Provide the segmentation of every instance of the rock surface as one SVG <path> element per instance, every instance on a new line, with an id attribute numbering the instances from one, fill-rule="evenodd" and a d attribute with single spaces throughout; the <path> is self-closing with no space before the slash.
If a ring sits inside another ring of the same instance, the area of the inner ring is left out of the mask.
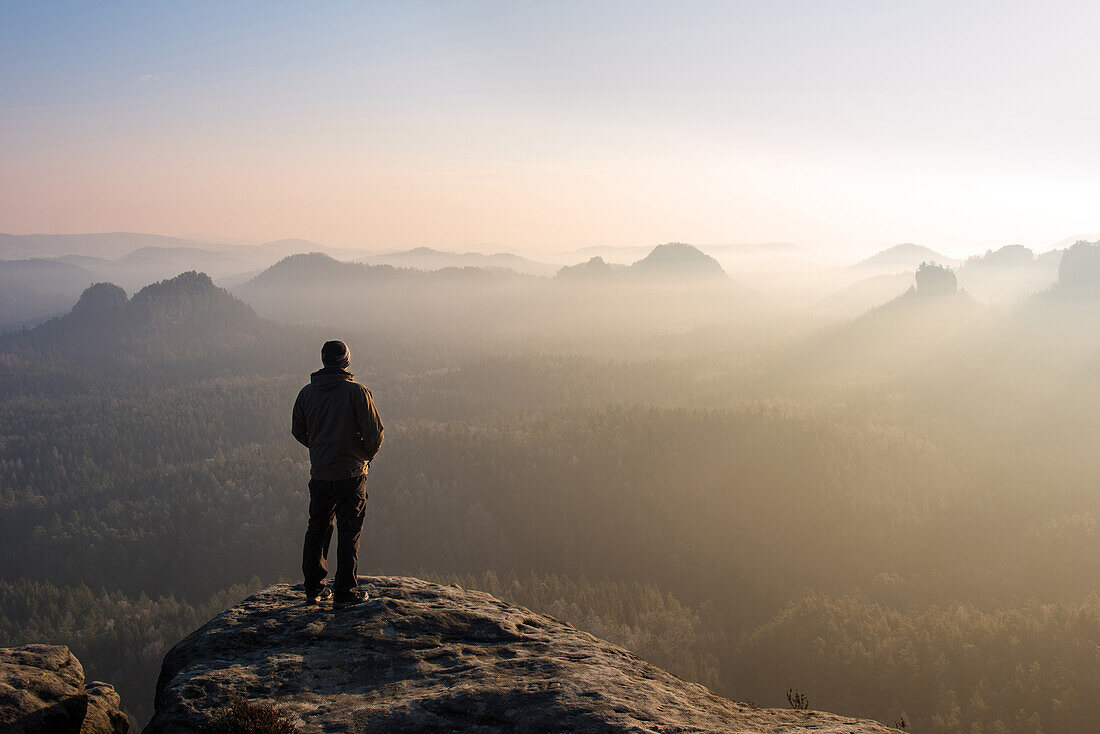
<path id="1" fill-rule="evenodd" d="M 128 718 L 119 710 L 119 696 L 109 684 L 94 681 L 85 686 L 83 668 L 67 647 L 38 644 L 15 648 L 0 648 L 0 734 L 125 734 L 129 728 Z"/>
<path id="2" fill-rule="evenodd" d="M 301 586 L 274 585 L 226 611 L 174 647 L 166 656 L 157 688 L 154 716 L 145 734 L 202 731 L 231 701 L 268 701 L 302 732 L 745 732 L 839 734 L 883 734 L 894 731 L 878 723 L 817 712 L 759 708 L 723 699 L 701 686 L 681 680 L 624 650 L 553 619 L 498 600 L 488 594 L 401 577 L 365 577 L 360 580 L 373 597 L 365 604 L 337 609 L 305 605 Z"/>
<path id="3" fill-rule="evenodd" d="M 112 685 L 99 681 L 94 681 L 85 685 L 85 689 L 88 696 L 88 705 L 82 729 L 80 734 L 126 734 L 130 729 L 128 717 L 121 710 L 121 698 Z"/>

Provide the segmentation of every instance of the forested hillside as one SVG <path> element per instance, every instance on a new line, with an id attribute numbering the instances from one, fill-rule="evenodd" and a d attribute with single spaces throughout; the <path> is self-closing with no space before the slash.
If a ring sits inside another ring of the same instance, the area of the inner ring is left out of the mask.
<path id="1" fill-rule="evenodd" d="M 449 339 L 364 317 L 358 329 L 311 322 L 290 328 L 265 320 L 200 274 L 187 274 L 127 297 L 105 285 L 89 290 L 71 314 L 0 342 L 0 646 L 41 640 L 70 646 L 94 677 L 113 681 L 140 724 L 148 715 L 160 657 L 177 640 L 225 605 L 264 583 L 297 579 L 306 507 L 307 455 L 289 435 L 289 408 L 328 337 L 347 340 L 356 376 L 371 388 L 386 427 L 386 443 L 370 470 L 368 516 L 361 556 L 362 572 L 413 574 L 479 588 L 564 619 L 734 699 L 781 706 L 792 686 L 813 706 L 936 732 L 1080 732 L 1095 722 L 1100 674 L 1100 543 L 1096 529 L 1100 398 L 1095 314 L 1078 304 L 1063 322 L 1047 302 L 1041 321 L 1025 310 L 995 313 L 916 299 L 824 332 L 785 322 L 727 323 L 675 334 L 649 323 L 634 359 L 578 356 L 593 350 L 532 326 L 524 334 Z"/>

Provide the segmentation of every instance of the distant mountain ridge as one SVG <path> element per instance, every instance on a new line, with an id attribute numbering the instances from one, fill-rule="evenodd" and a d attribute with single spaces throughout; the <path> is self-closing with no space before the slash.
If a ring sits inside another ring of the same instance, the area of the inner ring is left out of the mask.
<path id="1" fill-rule="evenodd" d="M 642 258 L 627 266 L 611 265 L 598 255 L 584 263 L 560 268 L 557 278 L 568 281 L 605 279 L 615 277 L 628 280 L 642 278 L 650 280 L 702 279 L 711 280 L 721 280 L 726 278 L 726 273 L 717 260 L 691 245 L 675 242 L 657 245 Z"/>
<path id="2" fill-rule="evenodd" d="M 322 253 L 294 254 L 281 260 L 249 280 L 233 288 L 233 293 L 252 305 L 266 317 L 287 323 L 336 318 L 358 321 L 360 317 L 392 324 L 398 321 L 414 326 L 435 324 L 440 317 L 444 320 L 456 318 L 459 311 L 494 294 L 497 301 L 540 278 L 503 268 L 455 267 L 427 270 L 341 261 Z"/>
<path id="3" fill-rule="evenodd" d="M 775 255 L 796 253 L 805 249 L 795 243 L 785 242 L 760 242 L 707 245 L 694 245 L 697 249 L 713 257 L 734 258 L 767 254 Z M 596 245 L 584 247 L 568 252 L 558 253 L 556 259 L 574 259 L 578 257 L 588 258 L 599 257 L 609 263 L 616 264 L 627 264 L 645 257 L 653 249 L 646 246 L 626 246 Z"/>
<path id="4" fill-rule="evenodd" d="M 625 270 L 628 266 L 608 264 L 601 256 L 594 256 L 586 262 L 571 266 L 564 266 L 558 272 L 556 277 L 562 280 L 570 281 L 597 280 L 605 279 L 614 273 Z"/>
<path id="5" fill-rule="evenodd" d="M 631 265 L 631 271 L 642 274 L 665 277 L 685 276 L 690 277 L 723 278 L 727 275 L 717 260 L 691 245 L 677 241 L 656 246 L 647 256 Z"/>
<path id="6" fill-rule="evenodd" d="M 960 261 L 942 254 L 924 246 L 908 243 L 904 243 L 890 247 L 852 265 L 851 269 L 855 270 L 882 273 L 897 272 L 916 269 L 922 262 L 934 262 L 941 265 L 958 265 Z"/>
<path id="7" fill-rule="evenodd" d="M 215 285 L 206 274 L 190 271 L 143 288 L 130 299 L 120 287 L 110 283 L 97 283 L 87 288 L 69 312 L 29 330 L 0 337 L 0 351 L 43 351 L 71 357 L 80 361 L 113 362 L 154 358 L 169 362 L 182 358 L 201 358 L 220 352 L 243 349 L 259 340 L 265 330 L 273 326 L 260 319 L 248 305 Z"/>
<path id="8" fill-rule="evenodd" d="M 451 281 L 528 279 L 532 277 L 507 268 L 461 267 L 448 267 L 426 270 L 382 264 L 370 264 L 338 260 L 324 253 L 315 252 L 304 254 L 296 254 L 284 258 L 233 290 L 242 294 L 253 294 L 264 288 L 282 286 L 303 288 L 313 285 L 340 285 L 377 283 L 404 280 L 412 282 L 439 283 Z"/>
<path id="9" fill-rule="evenodd" d="M 503 268 L 526 274 L 547 276 L 552 274 L 558 269 L 555 265 L 539 262 L 511 253 L 486 254 L 475 252 L 445 252 L 426 247 L 419 247 L 410 250 L 387 253 L 360 258 L 357 262 L 374 265 L 388 265 L 426 270 L 437 270 L 452 267 Z"/>
<path id="10" fill-rule="evenodd" d="M 522 274 L 510 269 L 471 267 L 424 270 L 339 261 L 320 252 L 288 257 L 232 290 L 265 317 L 289 324 L 383 325 L 407 335 L 470 339 L 495 338 L 529 329 L 536 323 L 541 334 L 573 334 L 579 329 L 606 331 L 620 337 L 627 330 L 671 332 L 690 322 L 741 319 L 764 303 L 760 295 L 726 277 L 718 262 L 688 244 L 660 245 L 632 267 L 613 266 L 596 258 L 578 269 L 564 268 L 554 279 Z"/>
<path id="11" fill-rule="evenodd" d="M 0 233 L 0 258 L 10 259 L 34 257 L 58 257 L 66 255 L 84 255 L 111 259 L 123 256 L 135 250 L 146 247 L 163 247 L 167 248 L 188 247 L 208 250 L 220 246 L 209 243 L 162 235 L 125 232 L 64 234 L 37 234 L 15 235 Z M 230 244 L 223 247 L 235 247 Z"/>
<path id="12" fill-rule="evenodd" d="M 316 242 L 299 238 L 285 238 L 283 239 L 266 242 L 256 246 L 257 248 L 282 257 L 298 253 L 318 251 L 325 249 L 324 247 Z"/>
<path id="13" fill-rule="evenodd" d="M 959 283 L 980 301 L 1008 303 L 1047 289 L 1057 280 L 1058 266 L 1063 254 L 1062 250 L 1052 250 L 1037 256 L 1031 249 L 1020 245 L 1008 245 L 995 250 L 987 250 L 984 254 L 967 258 L 958 269 Z"/>
<path id="14" fill-rule="evenodd" d="M 33 258 L 32 259 L 0 261 L 0 331 L 27 326 L 33 326 L 48 318 L 65 313 L 83 290 L 96 280 L 95 275 L 80 265 L 51 259 Z"/>
<path id="15" fill-rule="evenodd" d="M 1100 241 L 1093 242 L 1079 241 L 1063 253 L 1058 268 L 1058 281 L 1043 295 L 1049 298 L 1084 301 L 1100 301 Z"/>
<path id="16" fill-rule="evenodd" d="M 369 265 L 358 263 L 340 261 L 324 253 L 318 252 L 290 255 L 280 260 L 237 288 L 241 292 L 248 292 L 261 287 L 280 284 L 301 286 L 319 279 L 325 279 L 332 283 L 344 283 L 373 276 L 385 278 L 391 278 L 397 274 L 397 269 L 389 265 Z"/>
<path id="17" fill-rule="evenodd" d="M 308 240 L 292 239 L 279 240 L 256 245 L 223 245 L 152 235 L 120 233 L 116 234 L 27 236 L 16 237 L 18 251 L 34 250 L 57 261 L 80 267 L 88 271 L 94 280 L 110 281 L 132 293 L 145 286 L 190 270 L 206 273 L 216 282 L 223 285 L 236 285 L 249 279 L 282 258 L 296 253 L 322 251 L 322 246 Z M 19 320 L 32 323 L 56 314 L 56 310 L 48 310 L 44 307 Z M 72 297 L 80 292 L 69 287 L 65 295 Z"/>
<path id="18" fill-rule="evenodd" d="M 23 259 L 37 257 L 87 256 L 109 260 L 123 257 L 137 250 L 149 248 L 178 249 L 182 248 L 221 253 L 264 252 L 283 256 L 305 251 L 328 249 L 317 243 L 307 240 L 290 238 L 277 240 L 255 245 L 225 243 L 155 234 L 130 232 L 107 232 L 101 233 L 57 234 L 27 234 L 19 235 L 0 233 L 0 259 Z"/>

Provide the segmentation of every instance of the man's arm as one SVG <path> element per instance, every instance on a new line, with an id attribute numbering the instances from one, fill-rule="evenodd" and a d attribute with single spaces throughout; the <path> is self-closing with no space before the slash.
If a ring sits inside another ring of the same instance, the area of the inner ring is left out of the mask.
<path id="1" fill-rule="evenodd" d="M 309 439 L 302 396 L 300 392 L 293 406 L 291 432 L 294 438 L 305 447 L 309 448 Z"/>
<path id="2" fill-rule="evenodd" d="M 369 390 L 363 386 L 362 391 L 362 400 L 357 402 L 357 420 L 364 449 L 368 458 L 368 462 L 372 460 L 379 450 L 384 438 L 384 429 L 373 402 L 372 396 Z"/>

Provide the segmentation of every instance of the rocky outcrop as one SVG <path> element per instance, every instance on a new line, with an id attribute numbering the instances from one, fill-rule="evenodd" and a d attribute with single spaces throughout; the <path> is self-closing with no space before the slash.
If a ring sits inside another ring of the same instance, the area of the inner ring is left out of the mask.
<path id="1" fill-rule="evenodd" d="M 98 319 L 119 319 L 126 309 L 128 300 L 125 290 L 112 283 L 101 282 L 92 285 L 85 289 L 71 311 L 71 318 L 91 323 Z"/>
<path id="2" fill-rule="evenodd" d="M 108 683 L 94 682 L 85 685 L 83 667 L 67 647 L 33 644 L 22 647 L 0 649 L 0 734 L 125 734 L 129 728 L 128 718 L 121 712 L 119 696 Z"/>
<path id="3" fill-rule="evenodd" d="M 1060 263 L 1058 283 L 1052 288 L 1053 295 L 1063 298 L 1087 300 L 1097 300 L 1100 296 L 1100 242 L 1091 242 L 1079 241 L 1063 253 Z"/>
<path id="4" fill-rule="evenodd" d="M 88 696 L 88 705 L 87 710 L 80 734 L 126 734 L 130 728 L 128 717 L 121 710 L 121 698 L 112 685 L 99 681 L 94 681 L 85 685 L 85 690 Z"/>
<path id="5" fill-rule="evenodd" d="M 725 279 L 726 275 L 719 262 L 692 245 L 674 242 L 656 246 L 645 258 L 634 263 L 630 267 L 631 274 L 648 278 L 696 278 Z"/>
<path id="6" fill-rule="evenodd" d="M 563 266 L 556 275 L 559 280 L 568 281 L 587 281 L 594 280 L 601 281 L 611 276 L 616 269 L 606 262 L 599 256 L 594 256 L 584 263 L 572 266 Z"/>
<path id="7" fill-rule="evenodd" d="M 373 598 L 364 604 L 338 609 L 306 605 L 301 587 L 274 585 L 221 614 L 174 647 L 166 656 L 156 693 L 155 713 L 145 733 L 200 732 L 225 713 L 231 704 L 267 702 L 299 732 L 724 732 L 847 734 L 883 734 L 892 731 L 883 725 L 819 712 L 759 708 L 721 698 L 700 685 L 685 682 L 623 650 L 554 619 L 501 601 L 487 594 L 400 577 L 371 577 L 361 579 Z"/>
<path id="8" fill-rule="evenodd" d="M 951 296 L 955 295 L 958 291 L 957 277 L 951 269 L 934 263 L 924 262 L 918 268 L 915 274 L 916 296 L 923 298 L 933 298 Z"/>

